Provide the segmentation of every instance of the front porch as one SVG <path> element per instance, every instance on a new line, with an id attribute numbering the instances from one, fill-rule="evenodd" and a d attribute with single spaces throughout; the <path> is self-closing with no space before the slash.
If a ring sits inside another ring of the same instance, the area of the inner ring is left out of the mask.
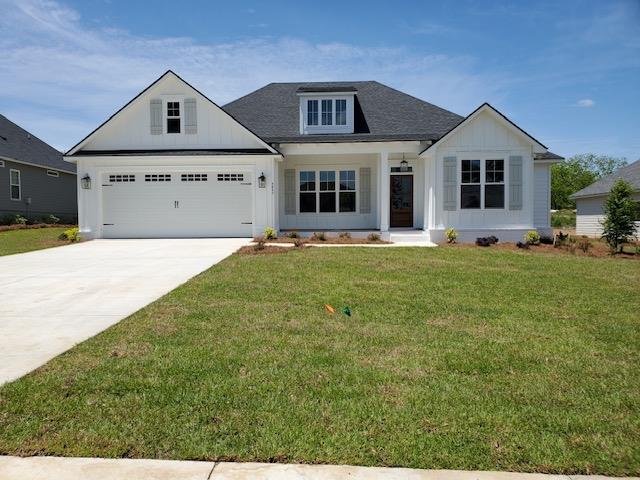
<path id="1" fill-rule="evenodd" d="M 277 164 L 278 188 L 277 227 L 280 232 L 296 231 L 305 237 L 317 232 L 337 235 L 342 232 L 349 232 L 354 238 L 364 238 L 375 232 L 386 240 L 396 237 L 410 235 L 428 240 L 428 234 L 423 229 L 428 223 L 424 206 L 427 179 L 425 173 L 424 160 L 417 156 L 421 146 L 416 142 L 409 147 L 403 144 L 404 152 L 386 151 L 371 153 L 285 155 L 284 161 Z"/>

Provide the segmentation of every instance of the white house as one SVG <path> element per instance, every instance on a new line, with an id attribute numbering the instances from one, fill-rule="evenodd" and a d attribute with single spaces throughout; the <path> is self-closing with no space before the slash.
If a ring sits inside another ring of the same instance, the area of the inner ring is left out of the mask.
<path id="1" fill-rule="evenodd" d="M 634 191 L 633 197 L 637 204 L 637 209 L 636 224 L 638 233 L 640 233 L 640 160 L 621 168 L 612 174 L 602 178 L 585 188 L 575 193 L 570 197 L 576 201 L 576 233 L 580 235 L 595 236 L 601 236 L 603 231 L 602 224 L 605 218 L 604 207 L 605 202 L 608 195 L 615 182 L 620 179 L 624 180 L 630 184 Z"/>
<path id="2" fill-rule="evenodd" d="M 536 229 L 543 234 L 550 233 L 550 164 L 562 160 L 486 102 L 465 118 L 376 82 L 272 83 L 221 108 L 170 70 L 167 72 L 66 153 L 65 160 L 77 163 L 80 232 L 87 238 L 242 236 L 259 236 L 268 225 L 282 231 L 351 231 L 354 236 L 376 231 L 397 241 L 407 237 L 441 242 L 448 226 L 457 229 L 463 242 L 492 233 L 505 242 L 519 240 L 525 231 Z"/>

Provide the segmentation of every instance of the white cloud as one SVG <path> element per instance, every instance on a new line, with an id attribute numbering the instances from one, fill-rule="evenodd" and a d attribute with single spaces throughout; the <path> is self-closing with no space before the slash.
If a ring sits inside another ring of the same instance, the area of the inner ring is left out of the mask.
<path id="1" fill-rule="evenodd" d="M 579 107 L 588 108 L 593 107 L 595 104 L 594 100 L 590 99 L 586 98 L 588 99 L 581 99 L 577 101 L 575 105 Z"/>
<path id="2" fill-rule="evenodd" d="M 485 100 L 500 102 L 508 79 L 498 72 L 491 76 L 472 73 L 477 66 L 473 58 L 416 52 L 402 48 L 367 47 L 341 43 L 313 43 L 294 38 L 261 38 L 225 43 L 205 44 L 188 37 L 156 38 L 136 35 L 114 28 L 100 29 L 85 27 L 78 12 L 51 0 L 0 0 L 0 31 L 4 32 L 0 39 L 0 85 L 0 98 L 4 114 L 53 145 L 67 148 L 74 144 L 170 67 L 220 105 L 271 82 L 327 80 L 377 80 L 462 114 L 468 113 Z"/>

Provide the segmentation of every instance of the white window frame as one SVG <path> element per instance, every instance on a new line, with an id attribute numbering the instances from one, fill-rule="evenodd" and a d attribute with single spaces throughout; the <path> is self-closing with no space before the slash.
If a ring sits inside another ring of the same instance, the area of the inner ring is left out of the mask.
<path id="1" fill-rule="evenodd" d="M 507 210 L 508 194 L 508 155 L 503 152 L 465 152 L 458 161 L 457 196 L 458 205 L 458 210 L 462 212 L 474 212 L 481 211 L 498 212 Z M 502 208 L 496 207 L 485 208 L 485 185 L 504 185 L 504 200 Z M 462 199 L 461 194 L 463 185 L 480 185 L 480 208 L 462 208 Z M 462 183 L 462 162 L 465 160 L 480 160 L 480 183 Z M 503 182 L 500 183 L 486 182 L 486 160 L 502 160 L 504 168 L 503 173 Z"/>
<path id="2" fill-rule="evenodd" d="M 164 122 L 163 130 L 165 134 L 170 135 L 184 135 L 184 99 L 180 97 L 175 97 L 171 96 L 164 98 L 163 106 L 163 124 Z M 176 132 L 168 133 L 168 120 L 171 119 L 175 119 L 175 118 L 179 119 L 180 128 L 180 132 Z M 178 103 L 179 112 L 179 116 L 168 116 L 168 103 Z"/>
<path id="3" fill-rule="evenodd" d="M 354 114 L 355 102 L 354 95 L 338 93 L 333 95 L 323 94 L 299 94 L 300 98 L 300 134 L 306 134 L 353 133 L 354 129 Z M 336 107 L 338 99 L 344 101 L 346 105 L 345 118 L 346 123 L 338 125 L 336 121 L 337 119 Z M 322 124 L 322 101 L 329 101 L 331 104 L 331 124 Z M 317 102 L 318 109 L 317 114 L 317 124 L 309 124 L 309 102 Z"/>
<path id="4" fill-rule="evenodd" d="M 359 166 L 310 166 L 306 167 L 302 166 L 296 169 L 296 215 L 320 216 L 335 215 L 356 215 L 359 211 L 360 194 L 359 193 Z M 355 176 L 355 186 L 354 190 L 342 190 L 342 192 L 354 192 L 356 201 L 355 204 L 355 210 L 351 212 L 340 212 L 340 205 L 339 201 L 340 195 L 340 171 L 353 171 Z M 300 193 L 316 193 L 316 212 L 300 212 Z M 330 192 L 335 194 L 335 212 L 320 212 L 320 193 L 328 193 Z M 300 191 L 300 172 L 315 172 L 315 191 Z M 320 191 L 320 171 L 324 172 L 329 171 L 333 171 L 335 176 L 335 189 L 328 191 Z"/>
<path id="5" fill-rule="evenodd" d="M 58 178 L 59 176 L 59 172 L 54 170 L 51 170 L 47 169 L 46 172 L 47 176 L 54 177 L 54 178 Z"/>
<path id="6" fill-rule="evenodd" d="M 10 169 L 9 178 L 9 196 L 12 201 L 22 201 L 21 175 L 20 170 L 14 169 Z M 13 198 L 13 187 L 17 186 L 19 194 L 18 198 Z M 13 173 L 16 172 L 18 180 L 16 184 L 13 181 Z"/>
<path id="7" fill-rule="evenodd" d="M 321 103 L 319 99 L 306 99 L 306 106 L 305 125 L 312 127 L 318 127 L 320 124 L 320 103 Z M 309 115 L 310 113 L 309 106 L 312 101 L 315 105 L 315 123 L 309 123 Z"/>
<path id="8" fill-rule="evenodd" d="M 481 188 L 482 198 L 481 203 L 484 209 L 489 210 L 495 210 L 497 211 L 505 209 L 505 205 L 507 200 L 506 196 L 506 185 L 505 181 L 506 177 L 506 165 L 507 163 L 505 158 L 499 158 L 499 155 L 494 157 L 488 157 L 484 159 L 481 164 L 481 172 L 484 166 L 484 174 L 481 180 L 484 181 Z M 485 207 L 486 189 L 486 185 L 503 185 L 503 203 L 502 207 Z M 486 182 L 486 163 L 489 161 L 503 161 L 503 167 L 502 171 L 503 175 L 503 178 L 502 182 Z"/>
<path id="9" fill-rule="evenodd" d="M 0 160 L 0 168 L 6 167 L 5 166 L 5 162 L 4 160 Z"/>

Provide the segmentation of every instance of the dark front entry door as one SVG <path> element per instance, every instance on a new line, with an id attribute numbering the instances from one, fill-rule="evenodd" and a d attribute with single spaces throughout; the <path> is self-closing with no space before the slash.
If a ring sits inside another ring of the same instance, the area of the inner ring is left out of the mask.
<path id="1" fill-rule="evenodd" d="M 390 175 L 390 227 L 413 227 L 413 175 Z"/>

